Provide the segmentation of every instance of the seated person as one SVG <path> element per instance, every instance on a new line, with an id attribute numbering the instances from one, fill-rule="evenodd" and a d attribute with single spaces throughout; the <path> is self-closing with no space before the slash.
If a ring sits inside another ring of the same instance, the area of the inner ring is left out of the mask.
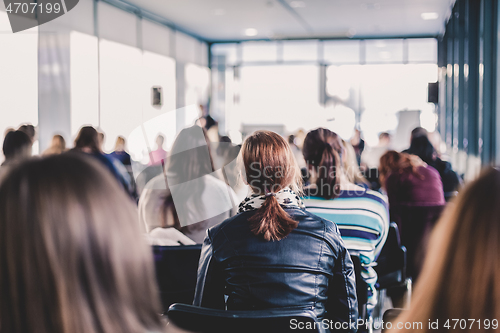
<path id="1" fill-rule="evenodd" d="M 357 321 L 357 304 L 354 269 L 350 256 L 342 241 L 336 225 L 305 210 L 303 204 L 298 195 L 301 183 L 300 171 L 289 145 L 280 135 L 269 131 L 257 131 L 246 139 L 241 150 L 246 180 L 253 192 L 239 205 L 239 214 L 210 229 L 204 243 L 200 260 L 194 304 L 198 306 L 232 310 L 252 310 L 278 308 L 309 308 L 314 310 L 320 320 L 324 318 L 340 323 Z"/>
<path id="2" fill-rule="evenodd" d="M 419 282 L 416 286 L 410 308 L 393 322 L 412 323 L 420 322 L 424 324 L 405 331 L 422 333 L 433 332 L 441 333 L 463 331 L 475 332 L 488 331 L 498 331 L 499 305 L 500 299 L 498 295 L 500 284 L 498 265 L 500 260 L 498 248 L 500 237 L 500 172 L 490 167 L 475 181 L 466 187 L 459 195 L 455 203 L 448 206 L 432 233 L 429 244 L 429 251 L 434 255 L 426 257 Z M 466 329 L 459 329 L 464 320 L 467 320 Z M 430 323 L 437 323 L 436 327 L 430 327 Z"/>
<path id="3" fill-rule="evenodd" d="M 8 177 L 0 185 L 0 276 L 0 312 L 2 332 L 51 333 L 99 332 L 104 333 L 129 332 L 160 332 L 165 329 L 159 317 L 160 305 L 156 283 L 151 249 L 142 239 L 133 204 L 105 168 L 96 160 L 81 154 L 67 153 L 26 162 L 11 170 Z"/>
<path id="4" fill-rule="evenodd" d="M 5 159 L 0 168 L 0 182 L 12 167 L 22 161 L 31 157 L 32 155 L 32 143 L 31 138 L 24 132 L 19 130 L 17 131 L 9 131 L 6 135 L 4 139 L 3 146 L 3 152 Z"/>
<path id="5" fill-rule="evenodd" d="M 361 276 L 368 285 L 368 296 L 367 311 L 369 315 L 377 303 L 377 274 L 373 268 L 374 263 L 379 255 L 387 237 L 389 226 L 388 206 L 384 197 L 379 193 L 353 183 L 343 165 L 342 161 L 347 158 L 346 150 L 339 136 L 327 129 L 320 128 L 308 133 L 304 141 L 303 152 L 311 178 L 311 185 L 306 188 L 304 202 L 308 211 L 336 223 L 338 227 L 345 245 L 351 255 L 359 256 L 362 266 Z"/>
<path id="6" fill-rule="evenodd" d="M 429 234 L 440 215 L 445 204 L 442 183 L 438 172 L 433 168 L 425 163 L 418 156 L 389 151 L 380 158 L 380 175 L 381 183 L 388 195 L 391 221 L 396 222 L 399 228 L 402 244 L 407 250 L 407 275 L 412 277 L 414 282 L 418 277 L 425 253 L 426 246 Z"/>

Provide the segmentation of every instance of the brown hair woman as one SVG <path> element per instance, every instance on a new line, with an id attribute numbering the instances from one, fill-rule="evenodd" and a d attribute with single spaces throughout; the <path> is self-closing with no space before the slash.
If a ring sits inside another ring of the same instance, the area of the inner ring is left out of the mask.
<path id="1" fill-rule="evenodd" d="M 443 189 L 440 175 L 435 169 L 421 161 L 418 156 L 389 151 L 381 157 L 379 167 L 381 184 L 387 193 L 389 201 L 390 219 L 398 224 L 401 237 L 401 242 L 407 249 L 407 274 L 412 277 L 413 281 L 417 280 L 425 254 L 426 247 L 429 235 L 435 223 L 440 216 L 445 204 Z"/>
<path id="2" fill-rule="evenodd" d="M 68 153 L 25 163 L 10 172 L 0 189 L 0 332 L 78 333 L 155 332 L 163 331 L 158 314 L 160 310 L 150 248 L 146 245 L 140 232 L 135 208 L 128 197 L 100 164 L 90 158 Z"/>
<path id="3" fill-rule="evenodd" d="M 307 212 L 296 192 L 300 190 L 301 179 L 298 167 L 288 143 L 278 134 L 268 131 L 257 131 L 246 139 L 240 152 L 245 178 L 253 192 L 240 204 L 238 214 L 209 229 L 203 245 L 198 274 L 194 305 L 233 310 L 263 309 L 291 307 L 311 307 L 320 319 L 324 318 L 343 323 L 354 322 L 357 317 L 357 305 L 353 265 L 335 224 Z"/>
<path id="4" fill-rule="evenodd" d="M 500 171 L 491 168 L 484 171 L 480 177 L 466 188 L 453 203 L 448 206 L 431 236 L 429 250 L 433 255 L 427 256 L 420 279 L 416 286 L 413 300 L 409 310 L 393 322 L 423 322 L 423 327 L 417 332 L 463 332 L 465 327 L 467 331 L 498 331 L 500 316 L 500 271 L 499 267 L 500 221 Z M 437 329 L 429 329 L 429 322 L 438 322 Z"/>

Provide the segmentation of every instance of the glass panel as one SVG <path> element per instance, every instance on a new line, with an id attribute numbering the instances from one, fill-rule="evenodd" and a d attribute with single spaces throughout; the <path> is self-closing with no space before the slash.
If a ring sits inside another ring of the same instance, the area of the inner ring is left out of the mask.
<path id="1" fill-rule="evenodd" d="M 324 61 L 335 64 L 358 64 L 360 61 L 360 41 L 354 40 L 347 40 L 345 41 L 324 41 L 323 43 Z"/>
<path id="2" fill-rule="evenodd" d="M 283 61 L 318 61 L 318 41 L 282 41 L 283 51 Z"/>
<path id="3" fill-rule="evenodd" d="M 237 63 L 238 62 L 237 49 L 239 45 L 237 44 L 228 44 L 223 43 L 219 44 L 215 44 L 211 46 L 212 58 L 212 63 L 216 63 L 217 56 L 224 56 L 225 58 L 225 63 L 229 65 L 233 65 Z"/>
<path id="4" fill-rule="evenodd" d="M 433 38 L 427 38 L 425 39 L 407 39 L 408 47 L 408 60 L 411 64 L 411 62 L 422 62 L 437 63 L 437 40 Z"/>
<path id="5" fill-rule="evenodd" d="M 241 44 L 242 46 L 243 62 L 263 62 L 261 61 L 276 62 L 277 60 L 277 47 L 278 47 L 276 42 L 246 42 Z"/>
<path id="6" fill-rule="evenodd" d="M 393 40 L 389 39 L 383 40 L 365 40 L 366 50 L 366 63 L 403 63 L 403 39 L 397 39 Z"/>

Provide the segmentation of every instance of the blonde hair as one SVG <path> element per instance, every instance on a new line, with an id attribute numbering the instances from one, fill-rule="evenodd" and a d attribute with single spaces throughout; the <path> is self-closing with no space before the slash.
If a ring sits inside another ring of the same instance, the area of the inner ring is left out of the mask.
<path id="1" fill-rule="evenodd" d="M 28 162 L 17 167 L 0 186 L 0 332 L 77 333 L 109 333 L 122 332 L 131 333 L 162 330 L 159 316 L 160 306 L 154 273 L 151 249 L 144 242 L 140 231 L 135 207 L 123 190 L 104 168 L 90 158 L 67 153 Z"/>
<path id="2" fill-rule="evenodd" d="M 424 327 L 417 332 L 437 332 L 464 331 L 457 329 L 448 329 L 443 326 L 448 319 L 470 319 L 481 320 L 481 330 L 486 320 L 500 319 L 500 172 L 491 168 L 482 173 L 480 177 L 461 192 L 457 200 L 449 205 L 432 234 L 424 266 L 415 290 L 415 296 L 409 310 L 393 322 L 422 322 Z M 429 321 L 439 320 L 439 329 L 428 329 Z M 479 331 L 477 322 L 473 324 L 473 329 Z M 469 329 L 470 322 L 466 322 Z"/>
<path id="3" fill-rule="evenodd" d="M 252 231 L 257 235 L 261 235 L 267 240 L 279 240 L 287 236 L 293 229 L 297 227 L 298 222 L 293 220 L 279 204 L 277 199 L 274 194 L 285 188 L 290 188 L 297 193 L 301 193 L 302 183 L 301 173 L 289 144 L 279 134 L 269 131 L 257 131 L 248 137 L 244 142 L 241 151 L 247 182 L 254 193 L 261 195 L 267 194 L 264 204 L 257 211 L 249 220 L 252 224 Z"/>

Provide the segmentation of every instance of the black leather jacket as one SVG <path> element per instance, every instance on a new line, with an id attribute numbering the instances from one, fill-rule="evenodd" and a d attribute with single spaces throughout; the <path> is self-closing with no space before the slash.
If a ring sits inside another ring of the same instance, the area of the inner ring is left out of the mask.
<path id="1" fill-rule="evenodd" d="M 292 218 L 300 223 L 286 238 L 279 241 L 267 241 L 251 232 L 248 220 L 256 211 L 251 211 L 238 214 L 209 229 L 203 245 L 200 259 L 194 305 L 218 309 L 243 310 L 290 307 L 308 308 L 316 312 L 319 319 L 327 319 L 336 322 L 355 322 L 358 318 L 354 267 L 335 224 L 299 208 L 285 209 Z"/>

